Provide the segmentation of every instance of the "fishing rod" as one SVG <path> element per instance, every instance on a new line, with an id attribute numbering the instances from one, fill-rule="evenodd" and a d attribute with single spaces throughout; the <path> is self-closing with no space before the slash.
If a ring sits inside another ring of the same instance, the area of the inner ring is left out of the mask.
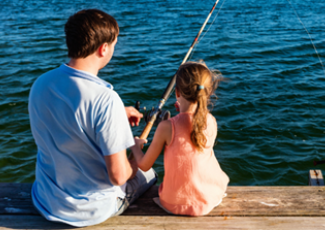
<path id="1" fill-rule="evenodd" d="M 168 98 L 172 92 L 176 81 L 176 74 L 175 74 L 170 81 L 167 86 L 157 106 L 154 108 L 152 110 L 149 114 L 150 119 L 148 119 L 148 121 L 145 127 L 140 136 L 140 139 L 146 139 L 150 133 L 151 129 L 155 122 L 158 116 L 162 119 L 168 119 L 168 113 L 165 112 L 161 117 L 162 111 L 163 110 L 161 110 L 165 103 Z M 214 4 L 210 12 L 205 21 L 201 27 L 193 42 L 183 60 L 181 64 L 181 65 L 185 63 L 187 60 L 199 38 L 214 10 L 219 1 L 220 0 L 217 0 Z"/>

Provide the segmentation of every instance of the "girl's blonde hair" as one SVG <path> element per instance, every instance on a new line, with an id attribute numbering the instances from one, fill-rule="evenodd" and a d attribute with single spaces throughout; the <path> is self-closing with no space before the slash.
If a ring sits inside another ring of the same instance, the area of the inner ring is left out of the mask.
<path id="1" fill-rule="evenodd" d="M 204 64 L 193 62 L 188 62 L 182 65 L 181 65 L 176 74 L 176 87 L 180 94 L 187 100 L 192 103 L 197 103 L 197 107 L 193 117 L 193 124 L 191 134 L 191 139 L 195 147 L 201 152 L 206 145 L 207 140 L 203 132 L 207 127 L 206 126 L 207 116 L 209 111 L 208 109 L 208 105 L 210 102 L 210 98 L 214 93 L 218 85 L 219 80 L 218 75 L 209 70 L 207 66 Z"/>

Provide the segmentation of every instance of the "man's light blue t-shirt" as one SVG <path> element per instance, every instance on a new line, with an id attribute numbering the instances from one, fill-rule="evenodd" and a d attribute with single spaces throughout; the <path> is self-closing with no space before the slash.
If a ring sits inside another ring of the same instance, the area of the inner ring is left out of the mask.
<path id="1" fill-rule="evenodd" d="M 36 171 L 36 179 L 32 188 L 32 197 L 34 205 L 46 219 L 65 223 L 79 227 L 97 224 L 104 221 L 115 214 L 117 210 L 116 197 L 124 198 L 125 194 L 122 187 L 112 185 L 109 179 L 104 157 L 121 151 L 134 145 L 134 141 L 123 103 L 111 84 L 87 72 L 74 69 L 64 64 L 58 68 L 48 72 L 38 78 L 33 85 L 29 97 L 29 111 L 32 133 L 38 148 Z"/>

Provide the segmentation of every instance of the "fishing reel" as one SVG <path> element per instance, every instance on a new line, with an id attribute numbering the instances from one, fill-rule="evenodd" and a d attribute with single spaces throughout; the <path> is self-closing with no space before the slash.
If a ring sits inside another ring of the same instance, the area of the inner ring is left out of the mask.
<path id="1" fill-rule="evenodd" d="M 156 110 L 153 106 L 151 110 L 147 110 L 146 107 L 140 107 L 140 101 L 136 101 L 135 107 L 138 111 L 143 110 L 143 117 L 145 122 L 147 123 L 149 122 L 151 118 L 154 114 Z M 158 113 L 156 119 L 154 123 L 155 126 L 157 126 L 161 121 L 169 119 L 171 116 L 170 111 L 166 110 L 164 110 L 158 109 Z"/>

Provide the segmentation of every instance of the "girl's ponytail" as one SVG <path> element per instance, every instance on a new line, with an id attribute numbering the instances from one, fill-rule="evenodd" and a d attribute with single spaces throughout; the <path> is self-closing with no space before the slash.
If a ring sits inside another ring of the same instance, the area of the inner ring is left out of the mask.
<path id="1" fill-rule="evenodd" d="M 197 107 L 193 116 L 192 126 L 192 130 L 190 135 L 192 142 L 197 149 L 201 152 L 205 148 L 207 141 L 204 131 L 207 127 L 207 116 L 209 112 L 208 107 L 209 100 L 211 95 L 213 94 L 217 87 L 218 81 L 215 74 L 213 73 L 203 64 L 192 62 L 188 62 L 180 66 L 177 72 L 176 83 L 176 87 L 183 97 L 187 100 L 192 103 L 197 103 Z"/>
<path id="2" fill-rule="evenodd" d="M 207 103 L 207 97 L 206 90 L 203 85 L 199 85 L 198 87 L 197 98 L 197 107 L 193 117 L 191 137 L 191 139 L 195 147 L 197 147 L 201 152 L 206 145 L 207 140 L 203 132 L 206 128 L 206 121 L 208 112 Z M 200 87 L 202 88 L 204 89 L 200 89 Z"/>

